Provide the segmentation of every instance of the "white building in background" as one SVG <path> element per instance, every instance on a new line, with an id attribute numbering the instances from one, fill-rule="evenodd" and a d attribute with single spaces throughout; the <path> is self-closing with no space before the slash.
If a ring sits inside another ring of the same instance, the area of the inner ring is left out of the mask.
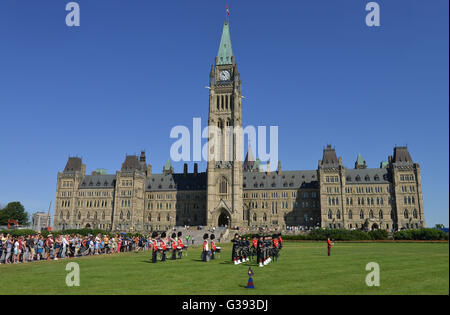
<path id="1" fill-rule="evenodd" d="M 49 226 L 50 226 L 51 218 L 51 217 L 48 213 L 44 212 L 37 212 L 32 215 L 32 223 L 31 228 L 35 231 L 39 231 L 39 232 Z"/>

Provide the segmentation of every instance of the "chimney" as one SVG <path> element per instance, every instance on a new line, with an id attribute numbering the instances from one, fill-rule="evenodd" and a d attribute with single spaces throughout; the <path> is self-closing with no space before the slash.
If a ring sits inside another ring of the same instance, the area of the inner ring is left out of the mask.
<path id="1" fill-rule="evenodd" d="M 187 175 L 188 171 L 188 167 L 187 163 L 184 163 L 184 175 Z"/>
<path id="2" fill-rule="evenodd" d="M 194 163 L 194 175 L 197 175 L 198 173 L 198 164 L 196 163 Z"/>
<path id="3" fill-rule="evenodd" d="M 266 171 L 268 175 L 271 171 L 270 166 L 270 159 L 267 163 Z"/>
<path id="4" fill-rule="evenodd" d="M 147 177 L 149 177 L 151 175 L 152 171 L 152 167 L 149 163 L 147 166 Z"/>
<path id="5" fill-rule="evenodd" d="M 279 159 L 278 164 L 278 174 L 281 174 L 282 173 L 281 162 Z"/>

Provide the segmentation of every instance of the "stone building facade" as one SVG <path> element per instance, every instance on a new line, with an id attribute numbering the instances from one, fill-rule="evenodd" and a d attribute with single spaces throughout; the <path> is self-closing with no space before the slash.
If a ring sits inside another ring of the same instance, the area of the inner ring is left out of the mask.
<path id="1" fill-rule="evenodd" d="M 210 71 L 209 126 L 221 131 L 218 136 L 210 132 L 209 139 L 215 138 L 215 145 L 208 148 L 208 163 L 206 172 L 199 172 L 195 163 L 193 172 L 189 172 L 185 163 L 183 173 L 174 173 L 170 160 L 163 166 L 162 173 L 154 174 L 151 165 L 147 164 L 145 152 L 141 152 L 140 156 L 127 155 L 119 171 L 114 174 L 107 174 L 100 170 L 86 176 L 86 167 L 78 157 L 70 157 L 63 171 L 58 173 L 56 199 L 53 228 L 57 230 L 72 228 L 98 228 L 121 232 L 148 232 L 183 225 L 278 227 L 295 226 L 355 229 L 402 229 L 419 228 L 425 226 L 421 186 L 420 165 L 413 161 L 406 147 L 395 147 L 393 155 L 378 168 L 369 168 L 359 154 L 353 169 L 346 168 L 330 144 L 323 151 L 323 156 L 316 170 L 284 171 L 279 161 L 276 171 L 262 170 L 260 161 L 253 157 L 250 149 L 243 164 L 238 158 L 238 143 L 243 143 L 241 137 L 228 131 L 227 127 L 242 127 L 242 107 L 241 80 L 232 50 L 228 21 L 225 22 L 218 54 Z"/>

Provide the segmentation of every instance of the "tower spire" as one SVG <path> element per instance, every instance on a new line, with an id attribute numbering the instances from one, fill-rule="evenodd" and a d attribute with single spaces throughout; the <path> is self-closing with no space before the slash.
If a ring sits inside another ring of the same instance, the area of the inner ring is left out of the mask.
<path id="1" fill-rule="evenodd" d="M 231 39 L 229 27 L 229 19 L 228 21 L 226 20 L 223 27 L 223 30 L 217 57 L 217 65 L 231 65 L 232 63 L 233 52 L 232 49 Z"/>

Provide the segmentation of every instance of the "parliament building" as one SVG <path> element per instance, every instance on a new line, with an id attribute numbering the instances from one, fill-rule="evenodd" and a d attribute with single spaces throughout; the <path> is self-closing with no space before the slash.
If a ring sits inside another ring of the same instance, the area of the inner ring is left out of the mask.
<path id="1" fill-rule="evenodd" d="M 420 165 L 413 161 L 407 147 L 395 147 L 392 155 L 377 168 L 368 168 L 362 156 L 358 155 L 353 169 L 346 168 L 332 146 L 326 145 L 316 170 L 282 170 L 281 161 L 273 171 L 269 168 L 263 170 L 260 162 L 249 150 L 244 161 L 237 157 L 237 146 L 242 139 L 224 132 L 217 142 L 216 153 L 212 147 L 208 151 L 208 162 L 206 172 L 199 172 L 196 163 L 191 173 L 185 163 L 183 173 L 175 173 L 169 159 L 158 175 L 154 173 L 143 151 L 139 156 L 127 155 L 119 171 L 114 174 L 107 174 L 101 168 L 87 176 L 85 165 L 80 157 L 69 157 L 64 170 L 57 175 L 57 191 L 53 224 L 55 230 L 78 228 L 99 228 L 115 232 L 141 232 L 160 231 L 183 225 L 258 227 L 277 227 L 284 230 L 287 226 L 294 226 L 354 229 L 384 229 L 388 230 L 411 229 L 425 227 L 421 185 Z M 229 23 L 225 21 L 218 54 L 210 73 L 209 118 L 208 125 L 224 131 L 227 126 L 242 127 L 242 109 L 241 80 L 232 50 L 229 28 Z"/>

